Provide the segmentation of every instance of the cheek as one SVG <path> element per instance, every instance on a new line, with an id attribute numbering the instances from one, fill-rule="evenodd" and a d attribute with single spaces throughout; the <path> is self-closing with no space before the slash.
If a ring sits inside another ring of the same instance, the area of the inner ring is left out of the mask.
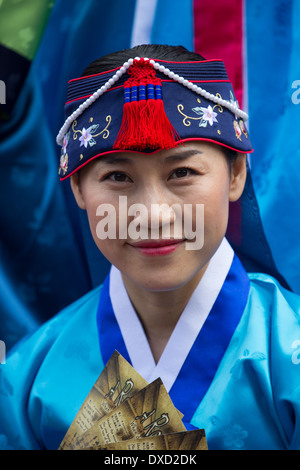
<path id="1" fill-rule="evenodd" d="M 227 228 L 229 209 L 228 191 L 223 191 L 225 193 L 219 192 L 211 196 L 206 202 L 204 210 L 205 226 L 205 231 L 207 232 L 219 234 L 224 237 Z"/>
<path id="2" fill-rule="evenodd" d="M 96 215 L 96 208 L 93 212 L 88 214 L 90 229 L 93 239 L 97 247 L 104 257 L 111 263 L 115 265 L 122 264 L 122 251 L 120 251 L 123 245 L 123 241 L 117 239 L 118 227 L 115 220 L 116 219 L 111 213 L 110 217 L 108 214 L 101 216 Z"/>
<path id="3" fill-rule="evenodd" d="M 111 263 L 116 264 L 118 263 L 118 259 L 120 255 L 120 249 L 124 242 L 124 240 L 118 240 L 119 228 L 119 212 L 118 205 L 113 204 L 103 199 L 95 198 L 94 199 L 90 199 L 86 209 L 91 233 L 97 247 L 101 252 Z"/>
<path id="4" fill-rule="evenodd" d="M 212 181 L 204 188 L 196 194 L 194 194 L 194 202 L 200 203 L 204 205 L 204 230 L 206 237 L 215 235 L 224 236 L 227 227 L 229 206 L 229 180 L 224 182 L 224 178 L 216 178 Z"/>
<path id="5" fill-rule="evenodd" d="M 105 191 L 101 191 L 97 188 L 90 187 L 84 194 L 85 205 L 91 232 L 95 241 L 97 237 L 97 229 L 98 225 L 102 224 L 103 226 L 107 225 L 107 230 L 112 230 L 113 224 L 115 225 L 118 219 L 119 218 L 115 216 L 118 215 L 118 204 L 115 204 L 114 198 L 110 197 Z"/>
<path id="6" fill-rule="evenodd" d="M 92 234 L 94 239 L 95 239 L 96 235 L 96 229 L 99 218 L 97 215 L 97 210 L 98 204 L 93 204 L 89 203 L 86 207 L 86 210 L 90 228 Z"/>

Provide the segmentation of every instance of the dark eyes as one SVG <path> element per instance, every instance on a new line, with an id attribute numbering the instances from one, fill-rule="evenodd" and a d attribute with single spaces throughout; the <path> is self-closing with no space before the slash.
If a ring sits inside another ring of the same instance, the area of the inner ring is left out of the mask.
<path id="1" fill-rule="evenodd" d="M 125 182 L 132 181 L 125 173 L 119 172 L 112 172 L 107 175 L 106 175 L 104 179 L 109 179 L 113 181 L 120 182 Z"/>
<path id="2" fill-rule="evenodd" d="M 107 174 L 103 179 L 107 180 L 111 180 L 117 182 L 133 182 L 133 181 L 126 173 L 113 171 Z M 173 171 L 169 177 L 167 178 L 170 179 L 177 179 L 186 177 L 196 173 L 195 171 L 189 168 L 179 168 Z"/>
<path id="3" fill-rule="evenodd" d="M 181 178 L 189 176 L 195 172 L 189 168 L 179 168 L 175 170 L 170 177 L 170 179 L 179 178 Z"/>

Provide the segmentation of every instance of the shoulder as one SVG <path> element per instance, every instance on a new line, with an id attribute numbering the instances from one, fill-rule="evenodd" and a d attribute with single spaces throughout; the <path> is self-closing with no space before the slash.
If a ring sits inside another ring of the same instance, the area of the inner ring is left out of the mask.
<path id="1" fill-rule="evenodd" d="M 92 315 L 93 316 L 97 307 L 102 286 L 102 285 L 90 291 L 86 294 L 66 307 L 46 322 L 37 328 L 37 330 L 21 339 L 9 352 L 9 356 L 13 356 L 15 352 L 16 352 L 23 348 L 27 343 L 33 343 L 39 347 L 43 344 L 51 343 L 59 338 L 64 333 L 65 329 L 77 322 L 81 321 L 83 316 L 84 316 L 86 323 Z"/>
<path id="2" fill-rule="evenodd" d="M 29 375 L 34 374 L 37 369 L 41 367 L 46 358 L 51 357 L 69 345 L 74 341 L 78 344 L 82 343 L 86 343 L 85 337 L 97 336 L 96 325 L 96 314 L 101 290 L 103 286 L 99 286 L 68 306 L 42 325 L 34 332 L 21 339 L 9 352 L 7 356 L 7 365 L 6 370 L 14 373 L 20 368 L 27 370 Z"/>
<path id="3" fill-rule="evenodd" d="M 87 293 L 83 296 L 66 307 L 62 310 L 55 316 L 47 322 L 44 326 L 46 328 L 57 323 L 65 323 L 72 319 L 76 318 L 76 317 L 86 313 L 86 311 L 91 312 L 90 308 L 97 306 L 99 301 L 99 296 L 102 289 L 102 284 Z"/>
<path id="4" fill-rule="evenodd" d="M 265 309 L 270 309 L 273 315 L 280 316 L 284 315 L 286 317 L 288 312 L 291 314 L 296 323 L 300 324 L 300 295 L 290 291 L 283 287 L 281 285 L 276 279 L 271 276 L 261 273 L 248 273 L 250 281 L 250 292 L 249 297 L 252 302 L 263 305 Z"/>
<path id="5" fill-rule="evenodd" d="M 292 449 L 299 448 L 300 430 L 298 418 L 300 414 L 300 387 L 299 383 L 300 365 L 300 296 L 282 287 L 278 281 L 268 275 L 260 274 L 249 274 L 251 286 L 249 297 L 250 325 L 256 340 L 261 346 L 265 345 L 265 357 L 268 361 L 260 361 L 266 363 L 268 372 L 266 380 L 270 380 L 272 391 L 271 396 L 276 409 L 276 417 L 281 423 L 288 441 L 288 447 Z"/>
<path id="6" fill-rule="evenodd" d="M 22 339 L 9 353 L 0 377 L 0 435 L 3 433 L 11 446 L 17 449 L 57 448 L 76 411 L 79 407 L 97 377 L 102 366 L 102 362 L 99 345 L 96 317 L 101 285 L 64 309 L 29 336 Z"/>
<path id="7" fill-rule="evenodd" d="M 253 317 L 253 322 L 260 322 L 260 324 L 265 326 L 269 336 L 269 340 L 280 354 L 276 355 L 276 363 L 280 364 L 279 356 L 285 359 L 289 365 L 285 372 L 291 368 L 291 371 L 299 373 L 298 366 L 295 370 L 295 365 L 300 366 L 300 295 L 283 288 L 277 280 L 265 274 L 250 274 L 249 276 L 251 285 L 249 297 L 249 308 Z"/>
<path id="8" fill-rule="evenodd" d="M 250 282 L 250 289 L 248 303 L 245 312 L 249 324 L 256 325 L 256 330 L 263 329 L 267 333 L 272 344 L 286 345 L 283 352 L 287 353 L 287 345 L 291 345 L 300 339 L 300 296 L 282 287 L 278 281 L 272 277 L 264 274 L 249 274 Z M 292 353 L 292 348 L 289 352 Z"/>
<path id="9" fill-rule="evenodd" d="M 273 277 L 263 274 L 249 274 L 250 290 L 246 307 L 212 383 L 197 412 L 194 420 L 206 427 L 209 445 L 213 448 L 233 448 L 229 445 L 236 445 L 240 448 L 257 449 L 299 449 L 300 435 L 300 387 L 299 383 L 300 363 L 300 296 L 283 288 Z M 261 432 L 257 433 L 257 423 Z"/>

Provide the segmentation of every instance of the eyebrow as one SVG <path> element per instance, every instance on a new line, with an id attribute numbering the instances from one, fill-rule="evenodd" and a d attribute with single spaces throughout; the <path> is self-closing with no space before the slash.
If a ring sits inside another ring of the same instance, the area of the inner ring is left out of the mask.
<path id="1" fill-rule="evenodd" d="M 192 156 L 198 155 L 203 153 L 202 151 L 194 149 L 190 149 L 177 154 L 175 154 L 165 158 L 165 161 L 178 161 L 187 159 L 191 157 Z"/>
<path id="2" fill-rule="evenodd" d="M 107 164 L 122 163 L 132 163 L 132 160 L 129 158 L 121 156 L 115 156 L 114 154 L 111 154 L 101 157 L 101 161 L 107 163 Z"/>
<path id="3" fill-rule="evenodd" d="M 177 154 L 171 155 L 165 158 L 166 163 L 167 162 L 172 161 L 180 161 L 191 157 L 192 156 L 198 155 L 203 153 L 202 151 L 194 149 L 189 149 Z M 101 161 L 108 164 L 133 163 L 133 162 L 132 158 L 128 158 L 124 156 L 115 156 L 115 154 L 111 154 L 101 157 Z"/>

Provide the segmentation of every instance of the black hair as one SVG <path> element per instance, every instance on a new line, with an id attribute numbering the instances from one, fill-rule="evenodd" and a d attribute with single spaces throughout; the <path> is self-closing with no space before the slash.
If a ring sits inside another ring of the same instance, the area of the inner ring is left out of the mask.
<path id="1" fill-rule="evenodd" d="M 153 59 L 157 59 L 173 61 L 198 61 L 205 60 L 205 58 L 199 54 L 191 51 L 182 46 L 159 45 L 155 44 L 145 44 L 143 45 L 139 45 L 129 49 L 124 49 L 104 56 L 92 62 L 84 71 L 81 76 L 84 76 L 101 73 L 121 66 L 128 60 L 135 57 L 148 57 Z"/>
<path id="2" fill-rule="evenodd" d="M 222 146 L 224 152 L 230 169 L 232 165 L 236 159 L 239 154 L 240 153 L 236 151 Z"/>

